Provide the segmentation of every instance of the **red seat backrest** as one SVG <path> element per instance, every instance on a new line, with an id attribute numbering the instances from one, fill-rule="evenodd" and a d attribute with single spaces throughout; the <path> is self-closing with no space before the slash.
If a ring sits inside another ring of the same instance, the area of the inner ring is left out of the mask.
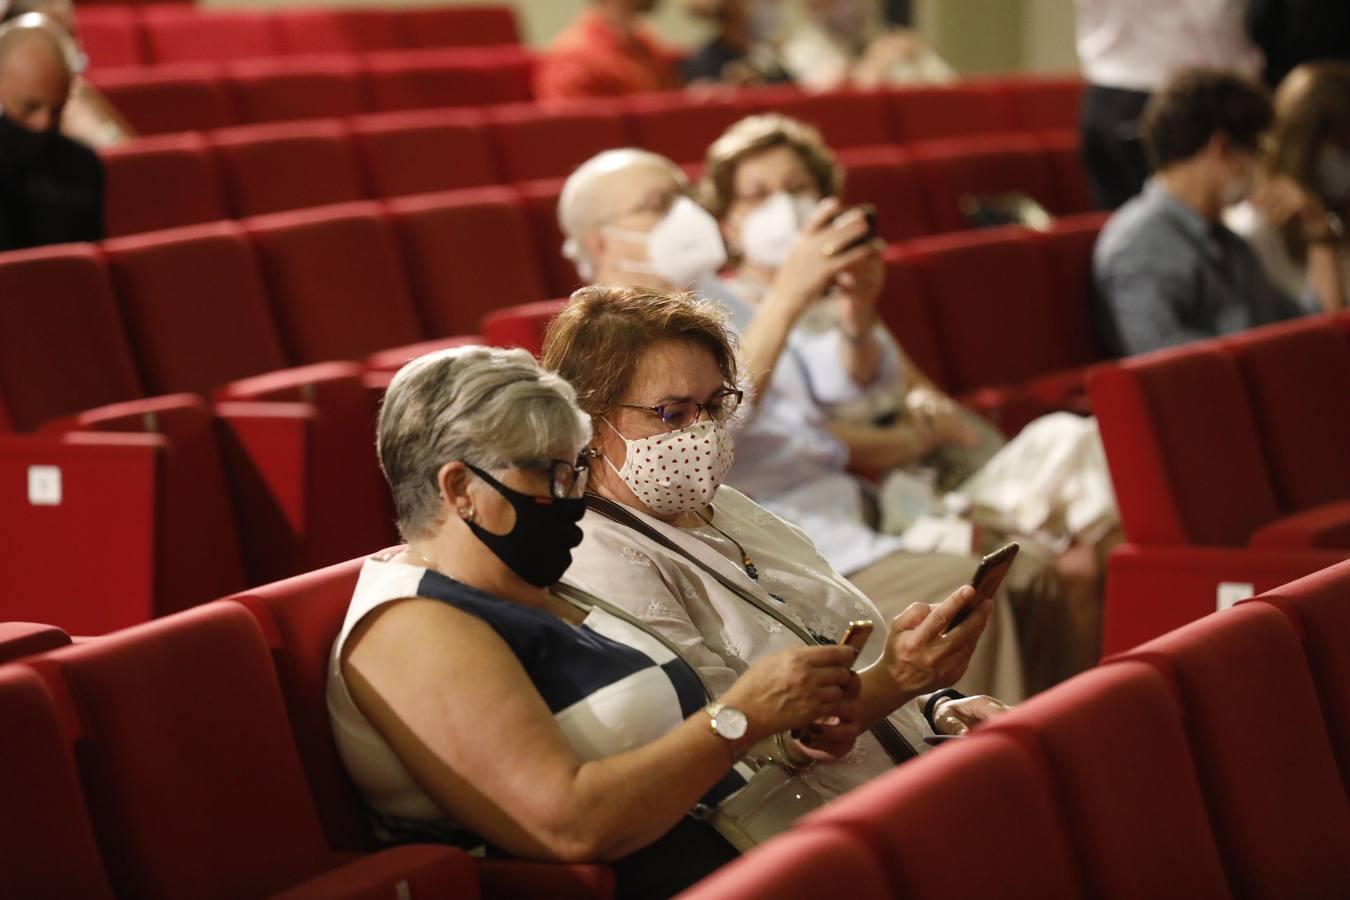
<path id="1" fill-rule="evenodd" d="M 252 589 L 228 598 L 244 604 L 259 622 L 271 646 L 291 722 L 313 798 L 330 844 L 341 851 L 369 849 L 374 840 L 357 792 L 339 756 L 331 730 L 326 703 L 327 678 L 332 647 L 341 628 L 364 557 Z"/>
<path id="2" fill-rule="evenodd" d="M 411 46 L 426 48 L 489 46 L 521 43 L 521 37 L 515 10 L 511 6 L 484 4 L 402 9 L 399 14 Z"/>
<path id="3" fill-rule="evenodd" d="M 217 223 L 106 241 L 103 250 L 139 368 L 149 393 L 193 392 L 205 394 L 234 379 L 282 368 L 287 364 L 252 248 L 242 229 L 234 222 Z"/>
<path id="4" fill-rule="evenodd" d="M 872 147 L 844 151 L 838 156 L 845 173 L 842 201 L 850 205 L 866 203 L 876 206 L 879 235 L 888 242 L 903 241 L 933 233 L 934 229 L 926 213 L 923 193 L 914 164 L 899 150 L 889 147 Z"/>
<path id="5" fill-rule="evenodd" d="M 108 236 L 113 237 L 220 220 L 229 215 L 221 174 L 213 154 L 201 134 L 188 133 L 145 138 L 101 151 L 105 172 L 105 229 Z"/>
<path id="6" fill-rule="evenodd" d="M 548 300 L 530 303 L 489 313 L 483 320 L 483 338 L 488 344 L 501 347 L 518 347 L 528 350 L 537 357 L 541 354 L 548 324 L 561 312 L 567 300 Z"/>
<path id="7" fill-rule="evenodd" d="M 89 57 L 90 65 L 101 68 L 142 65 L 148 62 L 147 53 L 142 34 L 138 13 L 133 9 L 125 7 L 115 7 L 93 8 L 83 5 L 77 15 L 76 30 L 81 48 Z"/>
<path id="8" fill-rule="evenodd" d="M 358 115 L 369 108 L 361 71 L 353 57 L 336 56 L 244 61 L 232 64 L 226 69 L 226 84 L 232 95 L 241 122 L 249 124 Z"/>
<path id="9" fill-rule="evenodd" d="M 1257 599 L 1280 608 L 1291 620 L 1300 634 L 1306 659 L 1312 673 L 1333 750 L 1337 756 L 1343 784 L 1350 796 L 1350 562 L 1345 562 L 1260 595 Z"/>
<path id="10" fill-rule="evenodd" d="M 240 59 L 277 56 L 283 51 L 274 17 L 267 12 L 202 12 L 192 6 L 165 5 L 147 8 L 142 14 L 149 56 L 157 63 L 210 61 L 219 62 Z"/>
<path id="11" fill-rule="evenodd" d="M 585 283 L 570 260 L 562 254 L 564 238 L 558 219 L 557 207 L 564 179 L 545 179 L 516 185 L 534 238 L 536 258 L 542 261 L 546 274 L 547 294 L 553 296 L 568 296 Z"/>
<path id="12" fill-rule="evenodd" d="M 142 391 L 102 260 L 92 244 L 72 244 L 0 254 L 0 392 L 15 430 L 31 430 L 48 420 L 92 407 L 142 396 Z"/>
<path id="13" fill-rule="evenodd" d="M 526 50 L 515 47 L 407 51 L 373 54 L 366 58 L 374 106 L 380 110 L 425 109 L 458 106 L 475 106 L 527 101 L 533 97 L 530 81 L 533 62 Z"/>
<path id="14" fill-rule="evenodd" d="M 1013 192 L 1026 194 L 1050 211 L 1056 208 L 1057 198 L 1049 164 L 1044 154 L 1033 138 L 1019 135 L 1009 135 L 996 138 L 967 138 L 925 142 L 910 149 L 918 169 L 927 199 L 930 219 L 937 231 L 956 231 L 970 227 L 960 207 L 964 198 L 980 199 Z"/>
<path id="15" fill-rule="evenodd" d="M 140 135 L 148 135 L 221 128 L 234 124 L 237 120 L 232 101 L 224 87 L 219 65 L 202 63 L 98 70 L 90 73 L 91 80 Z"/>
<path id="16" fill-rule="evenodd" d="M 332 861 L 309 796 L 266 643 L 254 617 L 235 603 L 214 603 L 57 651 L 43 658 L 67 688 L 80 719 L 80 768 L 92 819 L 117 892 L 127 896 L 222 898 L 268 895 L 322 870 Z"/>
<path id="17" fill-rule="evenodd" d="M 391 197 L 496 184 L 499 180 L 499 167 L 479 111 L 470 108 L 373 114 L 349 120 L 351 139 L 374 197 Z"/>
<path id="18" fill-rule="evenodd" d="M 1282 508 L 1290 513 L 1334 501 L 1350 499 L 1350 417 L 1328 413 L 1341 407 L 1350 392 L 1350 344 L 1343 333 L 1318 318 L 1258 329 L 1226 339 L 1225 346 L 1236 358 L 1243 375 L 1257 428 L 1270 465 L 1272 482 Z"/>
<path id="19" fill-rule="evenodd" d="M 578 166 L 603 150 L 633 145 L 634 136 L 624 115 L 622 105 L 615 100 L 597 99 L 547 104 L 519 104 L 496 107 L 488 112 L 490 130 L 499 153 L 504 174 L 511 182 L 567 176 Z"/>
<path id="20" fill-rule="evenodd" d="M 692 99 L 682 91 L 675 91 L 631 96 L 624 99 L 632 123 L 633 133 L 638 145 L 680 163 L 702 162 L 710 145 L 733 124 L 758 110 L 749 102 L 726 97 L 706 99 Z"/>
<path id="21" fill-rule="evenodd" d="M 844 830 L 830 827 L 805 827 L 792 830 L 728 865 L 679 895 L 684 900 L 775 900 L 787 897 L 822 897 L 831 895 L 846 881 L 849 895 L 860 898 L 880 898 L 888 895 L 890 889 L 886 874 L 871 848 Z"/>
<path id="22" fill-rule="evenodd" d="M 1254 530 L 1279 516 L 1259 438 L 1235 361 L 1210 343 L 1140 356 L 1089 372 L 1089 389 L 1112 475 L 1126 536 L 1134 543 L 1242 546 Z"/>
<path id="23" fill-rule="evenodd" d="M 1031 758 L 1007 735 L 979 735 L 906 764 L 818 810 L 802 821 L 812 827 L 832 825 L 846 829 L 874 846 L 891 879 L 891 895 L 919 900 L 1006 895 L 1010 885 L 1026 885 L 1026 895 L 1041 898 L 1078 898 L 1080 894 L 1063 829 L 1047 783 Z M 960 864 L 934 865 L 955 847 L 978 847 L 980 851 L 962 854 Z"/>
<path id="24" fill-rule="evenodd" d="M 987 726 L 990 730 L 1012 735 L 1039 758 L 1047 778 L 1053 783 L 1087 896 L 1105 899 L 1167 896 L 1228 897 L 1228 886 L 1210 828 L 1180 712 L 1165 679 L 1144 663 L 1128 662 L 1095 668 L 1043 693 Z"/>
<path id="25" fill-rule="evenodd" d="M 496 309 L 536 300 L 546 295 L 543 273 L 537 265 L 529 224 L 513 190 L 497 187 L 409 197 L 388 202 L 388 213 L 397 234 L 412 293 L 430 335 L 447 336 L 477 333 L 483 316 Z"/>
<path id="26" fill-rule="evenodd" d="M 304 363 L 361 358 L 378 350 L 415 342 L 424 337 L 405 279 L 394 237 L 378 206 L 372 203 L 356 203 L 256 218 L 244 224 L 255 247 L 289 359 Z"/>
<path id="27" fill-rule="evenodd" d="M 273 13 L 281 47 L 289 54 L 343 54 L 396 49 L 407 46 L 396 11 L 388 9 L 299 8 L 293 9 L 282 8 Z"/>
<path id="28" fill-rule="evenodd" d="M 5 725 L 5 736 L 0 745 L 0 797 L 4 798 L 5 815 L 0 818 L 0 895 L 7 897 L 54 897 L 113 898 L 86 810 L 68 742 L 63 735 L 53 699 L 39 677 L 21 665 L 0 668 L 0 719 Z"/>
<path id="29" fill-rule="evenodd" d="M 1337 770 L 1315 690 L 1296 632 L 1282 613 L 1264 603 L 1246 603 L 1195 622 L 1146 643 L 1124 656 L 1150 662 L 1172 681 L 1179 696 L 1214 834 L 1232 885 L 1246 897 L 1335 896 L 1350 882 L 1350 808 Z"/>
<path id="30" fill-rule="evenodd" d="M 1017 126 L 1023 129 L 1039 131 L 1047 130 L 1074 129 L 1078 127 L 1081 102 L 1085 84 L 1082 78 L 1074 77 L 1035 79 L 1017 79 L 1004 82 L 1003 90 L 1007 94 L 1013 119 Z"/>
<path id="31" fill-rule="evenodd" d="M 233 212 L 240 217 L 363 199 L 366 194 L 359 167 L 344 128 L 336 121 L 246 126 L 216 131 L 210 139 L 222 166 Z"/>
<path id="32" fill-rule="evenodd" d="M 889 97 L 885 92 L 843 89 L 819 93 L 796 93 L 766 105 L 766 110 L 778 112 L 816 127 L 829 147 L 836 151 L 852 148 L 882 146 L 892 142 L 889 126 Z"/>
<path id="33" fill-rule="evenodd" d="M 1052 294 L 1057 312 L 1055 317 L 1067 355 L 1082 365 L 1103 358 L 1104 352 L 1099 342 L 1095 325 L 1098 309 L 1092 272 L 1092 256 L 1098 234 L 1108 215 L 1104 213 L 1093 213 L 1058 219 L 1046 232 L 1034 232 L 1031 236 L 1049 263 L 1052 280 Z"/>
<path id="34" fill-rule="evenodd" d="M 200 397 L 189 394 L 176 395 L 112 405 L 80 414 L 73 425 L 79 431 L 161 434 L 170 441 L 158 472 L 154 597 L 156 616 L 195 606 L 241 588 L 246 583 L 242 556 L 212 410 Z"/>
<path id="35" fill-rule="evenodd" d="M 986 134 L 1008 131 L 1017 128 L 1008 100 L 996 84 L 966 84 L 949 87 L 913 87 L 894 90 L 889 95 L 890 132 L 893 140 L 900 143 Z"/>
<path id="36" fill-rule="evenodd" d="M 886 281 L 878 305 L 879 315 L 908 358 L 937 385 L 948 391 L 953 389 L 942 346 L 938 338 L 932 311 L 919 274 L 898 247 L 887 253 Z"/>
<path id="37" fill-rule="evenodd" d="M 1074 129 L 1039 133 L 1037 138 L 1043 149 L 1052 172 L 1057 201 L 1050 211 L 1060 215 L 1069 215 L 1091 212 L 1097 210 L 1081 149 L 1079 135 Z"/>
<path id="38" fill-rule="evenodd" d="M 1038 375 L 1065 369 L 1087 361 L 1071 357 L 1054 300 L 1050 267 L 1027 231 L 1016 226 L 941 236 L 909 243 L 903 250 L 922 280 L 954 389 L 960 392 L 1023 382 Z"/>

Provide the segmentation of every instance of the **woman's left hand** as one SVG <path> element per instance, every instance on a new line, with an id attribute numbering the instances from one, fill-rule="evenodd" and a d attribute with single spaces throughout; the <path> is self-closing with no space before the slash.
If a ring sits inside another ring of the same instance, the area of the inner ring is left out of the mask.
<path id="1" fill-rule="evenodd" d="M 802 729 L 795 729 L 787 736 L 794 754 L 820 761 L 842 758 L 850 752 L 862 730 L 861 717 L 861 680 L 854 678 L 837 715 L 817 721 Z"/>
<path id="2" fill-rule="evenodd" d="M 939 703 L 933 713 L 933 719 L 940 734 L 955 735 L 965 735 L 971 729 L 1008 711 L 1010 707 L 994 697 L 986 695 L 977 695 L 959 699 L 951 699 Z"/>

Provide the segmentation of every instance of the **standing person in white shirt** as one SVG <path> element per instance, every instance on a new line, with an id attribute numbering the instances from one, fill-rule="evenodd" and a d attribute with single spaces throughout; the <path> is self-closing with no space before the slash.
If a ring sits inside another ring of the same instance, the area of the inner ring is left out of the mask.
<path id="1" fill-rule="evenodd" d="M 1077 53 L 1087 85 L 1079 119 L 1083 153 L 1098 207 L 1114 210 L 1140 192 L 1149 172 L 1139 124 L 1147 99 L 1181 70 L 1195 68 L 1220 68 L 1255 77 L 1260 75 L 1264 58 L 1247 33 L 1245 17 L 1250 0 L 1075 0 Z"/>
<path id="2" fill-rule="evenodd" d="M 1285 78 L 1274 98 L 1276 122 L 1258 168 L 1258 184 L 1250 199 L 1225 211 L 1224 222 L 1233 232 L 1246 239 L 1262 264 L 1269 282 L 1312 312 L 1331 312 L 1344 309 L 1350 293 L 1350 246 L 1347 242 L 1345 223 L 1350 216 L 1350 62 L 1326 62 L 1300 65 Z"/>

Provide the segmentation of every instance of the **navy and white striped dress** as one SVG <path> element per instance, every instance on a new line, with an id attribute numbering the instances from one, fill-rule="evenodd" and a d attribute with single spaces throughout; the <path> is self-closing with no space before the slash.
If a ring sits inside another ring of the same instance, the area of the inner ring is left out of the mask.
<path id="1" fill-rule="evenodd" d="M 476 840 L 455 828 L 444 813 L 416 783 L 388 744 L 353 702 L 342 675 L 340 659 L 349 634 L 366 615 L 389 602 L 415 597 L 439 600 L 483 620 L 507 643 L 554 715 L 556 721 L 581 761 L 589 761 L 631 750 L 659 738 L 706 705 L 706 696 L 694 670 L 647 632 L 600 609 L 593 609 L 578 627 L 543 611 L 506 601 L 425 568 L 389 561 L 394 551 L 365 561 L 344 624 L 330 657 L 327 700 L 337 746 L 348 771 L 359 788 L 384 838 L 389 840 L 428 839 L 429 835 L 471 846 Z M 709 825 L 687 818 L 672 833 L 641 854 L 647 861 L 643 869 L 687 862 L 693 844 L 703 842 L 723 860 L 734 854 Z M 744 784 L 742 773 L 734 769 L 702 799 L 712 805 Z"/>

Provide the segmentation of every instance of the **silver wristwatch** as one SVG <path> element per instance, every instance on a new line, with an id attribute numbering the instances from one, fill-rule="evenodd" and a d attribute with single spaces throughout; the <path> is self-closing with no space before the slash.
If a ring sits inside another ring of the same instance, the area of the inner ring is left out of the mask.
<path id="1" fill-rule="evenodd" d="M 714 734 L 730 743 L 734 751 L 738 756 L 747 748 L 748 720 L 745 714 L 740 710 L 714 701 L 703 708 L 709 716 L 711 729 Z"/>

